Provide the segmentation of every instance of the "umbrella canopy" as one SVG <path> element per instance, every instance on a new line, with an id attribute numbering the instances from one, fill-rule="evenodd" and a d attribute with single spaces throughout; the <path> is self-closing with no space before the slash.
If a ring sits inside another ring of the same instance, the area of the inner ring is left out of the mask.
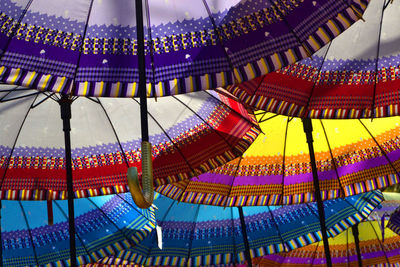
<path id="1" fill-rule="evenodd" d="M 400 71 L 400 31 L 394 30 L 400 23 L 400 3 L 396 1 L 372 0 L 364 15 L 365 22 L 359 22 L 312 56 L 312 58 L 306 59 L 275 72 L 242 84 L 237 87 L 230 88 L 231 92 L 240 98 L 243 102 L 257 109 L 293 116 L 319 118 L 353 118 L 380 117 L 398 115 L 400 111 L 399 107 Z"/>
<path id="2" fill-rule="evenodd" d="M 156 185 L 187 179 L 231 160 L 243 153 L 258 134 L 259 130 L 253 117 L 239 103 L 212 91 L 203 91 L 174 97 L 168 97 L 148 102 L 150 140 L 152 143 L 154 179 Z M 0 176 L 1 199 L 35 200 L 40 199 L 66 199 L 66 182 L 63 126 L 59 110 L 58 95 L 19 87 L 2 85 L 0 89 L 0 119 L 1 137 L 0 143 L 1 161 Z M 140 106 L 135 99 L 87 98 L 81 97 L 74 100 L 72 104 L 71 134 L 72 154 L 72 168 L 75 198 L 116 193 L 127 191 L 127 166 L 137 166 L 141 175 L 140 125 L 137 116 Z"/>
<path id="3" fill-rule="evenodd" d="M 240 263 L 244 261 L 245 246 L 239 217 L 238 208 L 225 208 L 205 205 L 181 203 L 161 196 L 156 202 L 158 209 L 156 213 L 156 219 L 162 233 L 162 239 L 155 231 L 136 247 L 115 255 L 116 259 L 105 259 L 98 262 L 121 264 L 131 262 L 148 266 L 203 266 Z M 252 257 L 284 251 L 288 251 L 321 240 L 320 226 L 316 203 L 277 207 L 244 207 L 243 210 L 250 251 Z M 343 199 L 337 199 L 324 202 L 328 231 L 330 236 L 334 236 L 354 224 L 366 218 L 375 207 L 383 200 L 382 193 L 377 190 L 367 193 Z"/>
<path id="4" fill-rule="evenodd" d="M 310 163 L 310 157 L 303 129 L 302 121 L 298 118 L 294 118 L 262 112 L 257 115 L 263 134 L 259 135 L 255 142 L 251 145 L 242 158 L 236 159 L 212 171 L 186 181 L 158 187 L 157 191 L 169 197 L 185 202 L 227 206 L 292 204 L 315 201 L 313 178 Z M 399 144 L 400 119 L 395 117 L 377 119 L 372 121 L 368 119 L 358 120 L 313 120 L 313 135 L 317 168 L 322 197 L 323 200 L 357 194 L 394 184 L 399 183 L 398 167 L 400 155 Z"/>
<path id="5" fill-rule="evenodd" d="M 248 1 L 231 0 L 227 1 L 203 0 L 188 1 L 182 0 L 144 1 L 145 25 L 147 29 L 145 52 L 147 59 L 146 71 L 149 75 L 148 83 L 155 85 L 150 95 L 162 96 L 218 87 L 253 78 L 306 57 L 327 43 L 361 17 L 370 0 L 321 0 L 317 1 L 307 0 L 284 1 L 276 0 Z M 0 9 L 2 14 L 0 39 L 1 59 L 1 79 L 6 82 L 51 91 L 96 96 L 136 96 L 138 77 L 138 41 L 136 37 L 136 12 L 133 0 L 124 0 L 117 3 L 113 1 L 73 0 L 66 2 L 62 0 L 49 1 L 1 0 Z"/>
<path id="6" fill-rule="evenodd" d="M 53 225 L 48 225 L 47 214 L 48 206 L 46 205 L 47 201 L 20 201 L 4 200 L 2 204 L 1 214 L 2 220 L 2 230 L 1 234 L 3 247 L 3 266 L 68 266 L 70 258 L 69 252 L 68 211 L 66 200 L 57 200 L 52 202 Z M 147 210 L 137 209 L 128 193 L 127 195 L 115 195 L 75 199 L 75 216 L 77 244 L 77 262 L 81 264 L 95 262 L 99 259 L 116 253 L 120 250 L 130 248 L 145 238 L 155 226 L 155 219 L 153 209 Z"/>
<path id="7" fill-rule="evenodd" d="M 400 208 L 399 210 L 400 205 L 398 205 L 397 208 L 397 210 L 391 214 L 389 222 L 387 226 L 390 229 L 399 235 L 400 235 Z"/>
<path id="8" fill-rule="evenodd" d="M 362 222 L 358 225 L 359 239 L 359 245 L 361 254 L 362 266 L 398 266 L 400 263 L 400 237 L 387 228 L 385 231 L 385 238 L 382 242 L 382 237 L 380 223 L 375 221 Z M 312 267 L 321 267 L 325 266 L 325 260 L 323 251 L 323 247 L 321 243 L 317 243 L 291 251 L 287 253 L 283 253 L 272 255 L 268 255 L 258 258 L 253 259 L 253 266 L 264 266 L 273 267 L 284 266 L 299 267 L 303 266 Z M 329 240 L 331 250 L 333 265 L 337 267 L 342 266 L 359 266 L 354 238 L 352 228 L 348 228 L 345 232 Z"/>

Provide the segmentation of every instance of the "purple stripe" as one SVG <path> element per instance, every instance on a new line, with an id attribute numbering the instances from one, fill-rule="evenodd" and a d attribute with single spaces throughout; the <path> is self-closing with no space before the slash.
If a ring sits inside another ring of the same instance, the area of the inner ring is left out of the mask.
<path id="1" fill-rule="evenodd" d="M 377 158 L 369 159 L 356 163 L 343 166 L 338 168 L 338 173 L 340 177 L 350 174 L 359 172 L 381 166 L 387 165 L 388 163 L 385 157 L 382 156 Z M 282 184 L 282 175 L 262 175 L 260 176 L 238 176 L 234 178 L 233 186 L 259 185 Z M 229 175 L 207 173 L 200 175 L 198 179 L 194 178 L 192 181 L 210 183 L 215 183 L 227 185 L 232 185 L 232 177 Z M 284 185 L 298 184 L 301 183 L 312 182 L 312 173 L 303 174 L 284 176 Z M 335 170 L 329 170 L 331 171 L 318 172 L 318 176 L 321 181 L 330 180 L 337 180 Z M 391 162 L 399 160 L 400 156 L 400 149 L 387 154 Z"/>

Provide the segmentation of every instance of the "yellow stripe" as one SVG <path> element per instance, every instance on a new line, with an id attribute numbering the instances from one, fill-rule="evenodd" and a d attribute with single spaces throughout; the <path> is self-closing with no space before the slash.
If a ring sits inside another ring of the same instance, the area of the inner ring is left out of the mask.
<path id="1" fill-rule="evenodd" d="M 241 83 L 242 81 L 241 77 L 240 76 L 239 72 L 237 68 L 234 68 L 234 74 L 238 82 Z M 226 84 L 226 82 L 224 78 L 223 81 L 223 85 L 220 86 L 225 86 Z M 224 77 L 224 75 L 222 71 L 221 74 L 223 74 L 222 77 Z"/>
<path id="2" fill-rule="evenodd" d="M 64 84 L 66 78 L 64 77 L 62 77 L 60 82 L 56 90 L 56 92 L 60 92 Z"/>
<path id="3" fill-rule="evenodd" d="M 120 82 L 117 82 L 116 84 L 116 88 L 114 96 L 116 97 L 119 96 L 120 86 L 121 86 Z"/>
<path id="4" fill-rule="evenodd" d="M 47 84 L 51 76 L 50 74 L 48 75 L 46 75 L 46 77 L 40 89 L 42 90 L 46 89 Z"/>
<path id="5" fill-rule="evenodd" d="M 88 86 L 88 81 L 85 81 L 84 84 L 82 95 L 86 95 L 87 94 Z"/>
<path id="6" fill-rule="evenodd" d="M 0 75 L 3 75 L 4 71 L 5 71 L 5 67 L 3 65 L 0 69 Z"/>
<path id="7" fill-rule="evenodd" d="M 17 80 L 18 77 L 21 70 L 20 68 L 17 68 L 15 72 L 13 77 L 12 78 L 10 82 L 13 83 Z"/>
<path id="8" fill-rule="evenodd" d="M 158 83 L 159 89 L 159 95 L 160 97 L 164 96 L 163 91 L 164 91 L 163 88 L 163 83 L 161 81 Z"/>
<path id="9" fill-rule="evenodd" d="M 101 80 L 100 85 L 99 96 L 102 96 L 103 94 L 104 86 L 104 82 L 102 81 Z"/>
<path id="10" fill-rule="evenodd" d="M 249 62 L 246 67 L 248 68 L 251 74 L 251 77 L 249 78 L 254 79 L 256 75 L 255 76 L 255 72 L 251 64 Z"/>

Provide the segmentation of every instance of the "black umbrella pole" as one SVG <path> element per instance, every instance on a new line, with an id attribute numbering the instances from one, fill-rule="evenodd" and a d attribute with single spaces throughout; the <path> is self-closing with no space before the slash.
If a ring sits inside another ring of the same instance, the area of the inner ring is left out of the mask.
<path id="1" fill-rule="evenodd" d="M 361 253 L 359 243 L 359 237 L 358 224 L 352 226 L 352 230 L 355 242 L 356 251 L 358 260 L 358 266 L 361 267 L 363 266 L 362 263 Z"/>
<path id="2" fill-rule="evenodd" d="M 143 13 L 142 0 L 135 0 L 136 10 L 137 35 L 137 52 L 138 58 L 139 80 L 138 86 L 140 98 L 140 105 L 141 125 L 142 141 L 148 142 L 149 140 L 148 127 L 147 106 L 146 78 L 145 65 L 144 40 L 143 17 Z"/>
<path id="3" fill-rule="evenodd" d="M 244 244 L 245 246 L 245 257 L 249 267 L 252 267 L 252 262 L 250 252 L 250 246 L 249 246 L 247 234 L 245 221 L 243 212 L 242 207 L 239 206 L 238 208 L 242 232 Z"/>
<path id="4" fill-rule="evenodd" d="M 320 219 L 321 231 L 322 234 L 327 266 L 330 267 L 332 266 L 332 264 L 326 227 L 324 210 L 319 183 L 315 157 L 313 143 L 312 131 L 313 131 L 311 119 L 306 117 L 303 121 L 303 126 L 306 136 L 309 149 L 311 167 L 312 169 L 314 188 L 315 186 L 315 195 L 317 202 L 318 211 Z"/>
<path id="5" fill-rule="evenodd" d="M 72 174 L 72 163 L 71 150 L 70 133 L 71 129 L 70 125 L 71 113 L 71 105 L 72 101 L 67 95 L 63 95 L 59 101 L 61 110 L 61 117 L 63 121 L 63 126 L 65 145 L 65 153 L 66 161 L 65 163 L 66 167 L 67 183 L 68 205 L 69 230 L 70 242 L 70 246 L 71 266 L 77 266 L 76 257 L 75 227 L 74 217 L 74 196 Z"/>

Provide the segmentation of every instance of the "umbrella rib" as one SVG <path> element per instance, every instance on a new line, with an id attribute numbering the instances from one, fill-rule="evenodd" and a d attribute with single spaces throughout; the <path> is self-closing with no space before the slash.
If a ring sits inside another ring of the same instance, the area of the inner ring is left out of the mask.
<path id="1" fill-rule="evenodd" d="M 342 190 L 343 196 L 343 197 L 345 196 L 345 192 L 344 188 L 341 183 L 340 177 L 338 171 L 335 159 L 334 159 L 332 150 L 328 139 L 326 130 L 323 124 L 322 120 L 319 120 L 321 125 L 324 132 L 325 138 L 327 142 L 328 147 L 332 162 L 334 169 L 339 185 L 341 192 Z"/>
<path id="2" fill-rule="evenodd" d="M 173 200 L 170 206 L 169 206 L 162 219 L 159 224 L 157 220 L 157 226 L 158 224 L 161 228 L 163 224 L 164 223 L 166 218 L 172 207 L 177 201 L 175 200 Z M 156 231 L 152 231 L 151 236 L 152 241 L 151 244 L 153 245 L 154 241 L 158 243 Z M 148 260 L 151 255 L 151 251 L 153 247 L 153 246 L 150 246 L 150 247 L 147 254 L 145 258 L 145 264 L 147 260 Z"/>
<path id="3" fill-rule="evenodd" d="M 307 43 L 305 43 L 301 42 L 300 38 L 294 31 L 290 25 L 287 20 L 286 20 L 284 15 L 276 4 L 273 0 L 268 0 L 273 7 L 274 5 L 274 7 L 278 14 L 279 12 L 279 16 L 281 16 L 282 20 L 285 24 L 286 26 L 293 35 L 298 43 L 301 45 L 308 55 L 309 56 L 311 56 L 311 51 L 310 53 L 308 46 L 307 48 Z M 276 0 L 279 2 L 280 2 L 280 0 Z"/>
<path id="4" fill-rule="evenodd" d="M 78 231 L 76 231 L 75 234 L 77 238 L 78 238 L 86 253 L 92 262 L 96 262 L 96 261 L 93 257 L 89 252 L 86 246 L 82 240 L 79 234 L 78 235 Z M 57 207 L 61 212 L 66 220 L 68 220 L 68 217 L 64 211 L 59 205 L 56 200 L 55 202 L 54 200 L 54 202 Z M 75 222 L 75 217 L 74 220 Z"/>
<path id="5" fill-rule="evenodd" d="M 0 99 L 0 103 L 3 103 L 8 102 L 14 100 L 20 99 L 32 96 L 41 94 L 41 92 L 37 92 L 30 94 L 19 96 L 14 97 L 12 98 L 4 99 L 10 92 L 8 93 L 4 96 L 1 98 Z"/>
<path id="6" fill-rule="evenodd" d="M 85 40 L 87 32 L 89 22 L 89 18 L 90 18 L 94 0 L 91 0 L 88 12 L 86 19 L 85 27 L 83 32 L 82 37 L 81 43 L 79 47 L 79 52 L 76 65 L 73 76 L 73 85 L 71 89 L 72 96 L 73 95 L 75 94 L 76 86 L 75 80 L 77 75 L 80 62 L 83 48 L 84 48 Z"/>
<path id="7" fill-rule="evenodd" d="M 193 228 L 190 236 L 188 252 L 186 264 L 186 267 L 190 266 L 189 265 L 189 261 L 191 253 L 192 243 L 193 245 L 194 234 L 197 222 L 199 212 L 201 205 L 199 204 L 197 204 L 197 208 L 196 213 L 194 219 Z"/>
<path id="8" fill-rule="evenodd" d="M 150 54 L 150 60 L 152 75 L 151 79 L 152 79 L 151 83 L 150 84 L 151 91 L 155 99 L 156 100 L 157 100 L 157 96 L 155 90 L 155 75 L 154 56 L 154 44 L 151 32 L 150 13 L 149 7 L 148 0 L 145 0 L 146 21 L 147 25 L 149 42 L 150 42 L 149 46 Z"/>
<path id="9" fill-rule="evenodd" d="M 130 242 L 132 241 L 130 237 L 125 234 L 124 231 L 117 226 L 106 214 L 96 203 L 89 198 L 86 199 L 93 204 L 103 215 L 115 228 L 119 231 L 130 244 L 130 245 L 134 245 Z"/>
<path id="10" fill-rule="evenodd" d="M 37 255 L 35 245 L 33 241 L 32 232 L 31 234 L 31 229 L 28 222 L 25 211 L 20 200 L 18 202 L 22 211 L 25 223 L 28 229 L 29 236 L 30 242 L 32 246 L 34 254 L 36 265 L 39 266 L 38 258 Z"/>
<path id="11" fill-rule="evenodd" d="M 320 75 L 329 50 L 333 41 L 332 41 L 330 42 L 329 42 L 328 46 L 322 59 L 321 64 L 318 69 L 317 71 L 315 80 L 312 85 L 310 94 L 307 100 L 304 110 L 304 116 L 307 116 L 307 111 L 309 108 L 311 101 L 312 97 L 314 93 L 315 88 L 317 85 L 318 80 Z"/>
<path id="12" fill-rule="evenodd" d="M 271 215 L 271 218 L 273 222 L 274 226 L 275 226 L 279 236 L 279 240 L 280 239 L 283 246 L 283 252 L 287 252 L 286 249 L 286 245 L 284 241 L 281 233 L 279 229 L 278 224 L 275 219 L 275 217 L 271 209 L 270 210 L 270 206 L 267 205 L 266 208 L 267 206 L 268 211 Z"/>
<path id="13" fill-rule="evenodd" d="M 123 157 L 127 167 L 129 168 L 129 163 L 124 150 L 121 143 L 114 126 L 105 108 L 99 98 L 96 98 L 97 101 L 93 100 L 95 99 L 87 98 L 90 99 L 96 103 L 98 103 L 102 109 L 110 125 L 117 140 L 119 146 L 122 153 L 121 153 Z"/>
<path id="14" fill-rule="evenodd" d="M 383 17 L 385 9 L 385 1 L 383 1 L 383 7 L 381 11 L 381 17 L 380 21 L 379 28 L 378 38 L 376 55 L 375 66 L 375 71 L 373 93 L 371 108 L 371 119 L 372 119 L 377 116 L 376 115 L 375 107 L 376 103 L 376 91 L 378 80 L 378 65 L 380 52 L 381 36 L 383 20 Z"/>
<path id="15" fill-rule="evenodd" d="M 208 14 L 208 16 L 213 26 L 213 28 L 215 32 L 218 37 L 217 39 L 221 46 L 224 54 L 227 60 L 227 62 L 232 72 L 232 75 L 234 79 L 234 83 L 238 83 L 238 81 L 234 73 L 234 67 L 231 59 L 228 54 L 227 49 L 224 45 L 223 39 L 217 26 L 215 20 L 207 3 L 206 4 L 206 0 L 202 0 Z"/>
<path id="16" fill-rule="evenodd" d="M 276 114 L 272 116 L 265 119 L 262 118 L 268 113 L 266 112 L 267 113 L 263 114 L 261 119 L 257 121 L 259 122 L 257 123 L 262 123 L 269 120 L 274 118 L 280 115 L 278 114 Z"/>
<path id="17" fill-rule="evenodd" d="M 223 140 L 231 149 L 236 155 L 237 157 L 241 155 L 242 153 L 239 151 L 231 144 L 217 131 L 204 119 L 199 115 L 190 107 L 178 98 L 175 96 L 171 96 L 179 102 L 189 110 L 201 120 Z"/>
<path id="18" fill-rule="evenodd" d="M 284 201 L 284 198 L 285 186 L 284 182 L 285 178 L 285 168 L 286 150 L 287 140 L 288 128 L 290 120 L 291 120 L 289 116 L 287 119 L 287 121 L 285 131 L 284 143 L 282 159 L 282 189 L 280 201 L 283 205 Z"/>
<path id="19" fill-rule="evenodd" d="M 251 98 L 252 97 L 253 98 L 256 94 L 257 92 L 260 88 L 267 76 L 266 73 L 261 79 L 257 86 L 256 87 L 256 88 L 252 94 Z"/>
<path id="20" fill-rule="evenodd" d="M 306 206 L 310 211 L 317 219 L 318 222 L 320 220 L 319 213 L 318 215 L 315 211 L 315 208 L 314 210 L 311 206 L 310 208 L 310 203 L 303 203 L 307 205 Z M 328 231 L 332 228 L 325 227 L 327 228 L 326 231 L 328 236 L 329 234 L 329 237 L 333 237 L 330 231 Z M 322 234 L 322 230 L 321 228 L 321 232 Z M 322 239 L 321 241 L 323 241 Z"/>
<path id="21" fill-rule="evenodd" d="M 373 225 L 369 219 L 368 222 L 371 226 L 374 231 L 375 235 L 376 236 L 378 241 L 383 253 L 384 253 L 387 263 L 390 264 L 390 262 L 385 250 L 383 245 Z"/>
<path id="22" fill-rule="evenodd" d="M 233 210 L 234 209 L 230 208 L 231 212 L 231 216 L 232 220 L 231 219 L 232 235 L 233 251 L 233 263 L 234 267 L 236 267 L 236 263 L 237 265 L 239 262 L 239 260 L 237 258 L 237 252 L 236 248 L 235 235 L 234 231 L 235 227 L 233 217 Z"/>
<path id="23" fill-rule="evenodd" d="M 209 91 L 204 90 L 204 92 L 221 103 L 227 108 L 234 113 L 242 118 L 249 123 L 253 125 L 259 126 L 258 125 L 258 124 L 248 118 L 247 118 L 237 111 L 228 105 L 227 104 L 216 97 L 208 92 Z"/>
<path id="24" fill-rule="evenodd" d="M 243 158 L 243 156 L 240 156 L 238 162 L 236 166 L 235 172 L 233 176 L 231 185 L 228 192 L 227 197 L 225 201 L 224 207 L 226 208 L 228 204 L 228 201 L 230 197 L 230 195 L 232 191 L 233 186 L 235 178 L 236 178 L 239 171 L 239 167 L 241 162 Z"/>
<path id="25" fill-rule="evenodd" d="M 21 124 L 17 133 L 11 150 L 9 156 L 10 154 L 10 156 L 4 165 L 4 172 L 0 182 L 0 191 L 2 191 L 2 188 L 4 180 L 6 176 L 7 171 L 9 166 L 12 155 L 13 155 L 16 144 L 22 129 L 28 115 L 31 109 L 32 105 L 31 103 L 31 105 L 28 109 Z M 37 95 L 36 96 L 32 102 L 32 103 L 36 101 Z M 1 252 L 1 248 L 0 250 Z"/>
<path id="26" fill-rule="evenodd" d="M 0 92 L 4 92 L 19 91 L 28 91 L 33 89 L 29 88 L 21 87 L 17 85 L 15 86 L 11 89 L 0 89 Z M 3 84 L 5 83 L 0 83 Z"/>
<path id="27" fill-rule="evenodd" d="M 350 261 L 349 246 L 348 240 L 349 236 L 349 228 L 347 228 L 346 231 L 346 247 L 347 251 L 346 249 L 347 253 L 347 266 L 350 267 Z"/>
<path id="28" fill-rule="evenodd" d="M 11 41 L 17 32 L 20 26 L 22 21 L 31 5 L 31 4 L 33 1 L 34 0 L 29 0 L 21 14 L 18 19 L 17 23 L 14 24 L 14 27 L 11 26 L 12 28 L 11 32 L 8 35 L 8 39 L 5 46 L 2 50 L 1 54 L 0 55 L 0 59 L 4 59 L 3 58 L 6 53 L 11 42 Z"/>
<path id="29" fill-rule="evenodd" d="M 316 256 L 316 254 L 319 252 L 317 252 L 320 242 L 322 242 L 324 241 L 321 241 L 317 242 L 315 251 L 314 252 L 314 257 L 312 259 L 310 266 L 311 267 L 313 266 Z"/>
<path id="30" fill-rule="evenodd" d="M 397 170 L 394 165 L 389 158 L 387 154 L 381 146 L 377 141 L 375 138 L 366 126 L 360 119 L 358 119 L 359 121 L 366 130 L 373 140 L 380 150 L 381 152 L 384 156 L 388 162 L 389 164 L 396 173 L 398 177 L 400 177 L 400 173 Z"/>
<path id="31" fill-rule="evenodd" d="M 137 207 L 125 199 L 119 194 L 118 193 L 114 195 L 118 197 L 127 204 L 134 210 L 139 213 L 140 213 L 142 212 L 138 210 Z M 151 219 L 150 219 L 145 215 L 141 214 L 148 220 L 151 221 Z"/>
<path id="32" fill-rule="evenodd" d="M 148 110 L 147 113 L 153 120 L 163 132 L 167 137 L 170 141 L 174 147 L 176 149 L 183 159 L 188 166 L 190 168 L 194 175 L 198 176 L 199 175 L 198 171 L 195 170 L 188 161 L 181 150 L 180 149 L 168 134 L 165 130 L 155 118 Z M 134 100 L 140 107 L 140 104 L 136 99 L 132 98 L 132 100 Z M 189 184 L 188 182 L 183 191 L 184 192 L 185 192 Z M 182 196 L 183 198 L 183 193 Z"/>
<path id="33" fill-rule="evenodd" d="M 37 107 L 38 106 L 43 103 L 50 98 L 53 100 L 55 100 L 51 97 L 56 94 L 54 93 L 52 93 L 48 95 L 48 94 L 43 93 L 45 96 L 46 94 L 46 97 L 37 103 L 33 104 L 31 108 L 33 109 Z"/>

